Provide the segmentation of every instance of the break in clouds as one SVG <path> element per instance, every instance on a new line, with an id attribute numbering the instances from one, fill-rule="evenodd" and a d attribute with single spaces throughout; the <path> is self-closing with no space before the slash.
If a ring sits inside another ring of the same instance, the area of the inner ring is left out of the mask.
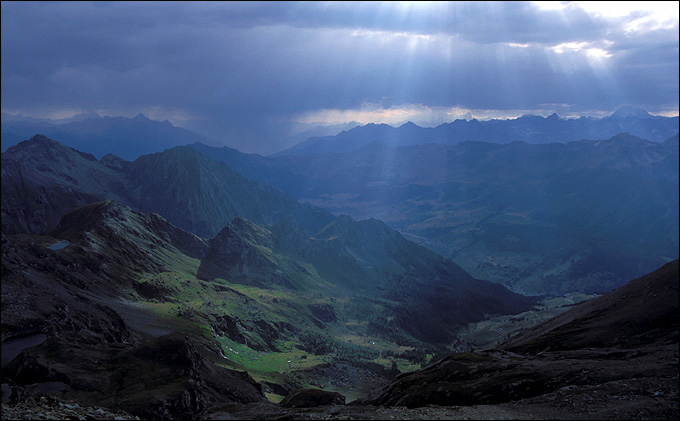
<path id="1" fill-rule="evenodd" d="M 40 117 L 67 117 L 79 112 L 96 111 L 101 114 L 131 116 L 141 113 L 207 134 L 222 143 L 247 151 L 266 153 L 277 149 L 276 141 L 289 135 L 293 123 L 328 124 L 350 121 L 398 123 L 409 119 L 425 125 L 466 117 L 514 117 L 527 112 L 601 116 L 624 104 L 642 107 L 653 113 L 678 115 L 678 27 L 677 4 L 671 3 L 674 13 L 658 15 L 651 11 L 609 12 L 587 10 L 575 3 L 540 5 L 528 2 L 300 2 L 174 2 L 52 3 L 2 2 L 2 112 Z"/>

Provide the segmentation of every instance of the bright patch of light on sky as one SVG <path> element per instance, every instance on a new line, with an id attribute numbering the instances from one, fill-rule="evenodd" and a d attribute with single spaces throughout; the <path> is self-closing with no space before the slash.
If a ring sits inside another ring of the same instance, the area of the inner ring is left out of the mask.
<path id="1" fill-rule="evenodd" d="M 325 109 L 308 112 L 296 117 L 296 122 L 314 125 L 327 125 L 344 123 L 354 121 L 363 124 L 373 123 L 397 126 L 409 121 L 413 122 L 423 127 L 435 127 L 440 124 L 452 122 L 459 119 L 466 120 L 513 119 L 527 114 L 547 116 L 553 113 L 555 109 L 565 110 L 569 109 L 569 104 L 542 104 L 543 107 L 536 109 L 511 109 L 505 110 L 483 109 L 471 109 L 459 106 L 449 107 L 442 107 L 428 106 L 421 104 L 406 104 L 386 108 L 374 103 L 364 103 L 359 109 Z M 599 117 L 611 114 L 610 113 L 593 110 L 587 114 Z M 563 117 L 571 117 L 576 116 L 567 113 Z"/>
<path id="2" fill-rule="evenodd" d="M 670 1 L 578 1 L 570 2 L 536 1 L 534 3 L 544 10 L 563 10 L 568 7 L 579 7 L 593 16 L 608 19 L 613 19 L 633 16 L 633 20 L 625 23 L 624 28 L 626 32 L 648 32 L 661 29 L 670 29 L 678 25 L 680 2 Z"/>
<path id="3" fill-rule="evenodd" d="M 397 125 L 408 121 L 412 121 L 423 126 L 431 126 L 460 119 L 471 119 L 470 110 L 460 107 L 435 107 L 418 104 L 407 104 L 385 108 L 379 104 L 369 103 L 364 103 L 359 109 L 325 109 L 308 112 L 299 116 L 296 121 L 302 123 L 327 125 L 355 121 L 361 124 L 371 123 Z"/>
<path id="4" fill-rule="evenodd" d="M 596 58 L 602 58 L 611 57 L 612 54 L 605 49 L 597 46 L 590 42 L 571 42 L 567 43 L 563 43 L 549 48 L 556 53 L 561 54 L 569 51 L 577 52 L 584 51 L 588 56 Z M 607 46 L 611 45 L 613 43 L 606 40 L 602 42 Z"/>
<path id="5" fill-rule="evenodd" d="M 678 17 L 679 13 L 679 2 L 673 1 L 571 1 L 533 1 L 536 5 L 545 10 L 562 10 L 573 5 L 575 5 L 589 13 L 606 17 L 620 17 L 627 16 L 635 12 L 643 12 L 650 13 L 660 19 Z"/>

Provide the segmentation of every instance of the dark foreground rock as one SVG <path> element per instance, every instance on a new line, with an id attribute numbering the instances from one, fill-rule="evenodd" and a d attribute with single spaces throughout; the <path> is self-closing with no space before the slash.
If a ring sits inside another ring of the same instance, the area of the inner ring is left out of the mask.
<path id="1" fill-rule="evenodd" d="M 33 395 L 24 400 L 20 403 L 13 405 L 2 405 L 2 419 L 13 420 L 44 419 L 44 420 L 71 419 L 102 420 L 139 420 L 140 418 L 123 411 L 116 411 L 94 406 L 84 406 L 76 402 L 70 401 L 63 401 L 50 396 L 43 396 Z"/>
<path id="2" fill-rule="evenodd" d="M 136 347 L 128 346 L 73 344 L 52 337 L 42 344 L 25 350 L 19 356 L 3 367 L 3 381 L 11 382 L 12 387 L 3 387 L 15 396 L 48 394 L 64 399 L 69 398 L 85 404 L 126 411 L 141 417 L 183 419 L 194 418 L 216 406 L 232 403 L 262 402 L 266 400 L 261 387 L 247 373 L 230 370 L 215 365 L 200 355 L 190 340 L 183 335 L 174 333 L 156 338 Z"/>
<path id="3" fill-rule="evenodd" d="M 326 391 L 318 389 L 298 389 L 283 399 L 280 403 L 281 406 L 285 408 L 306 408 L 330 405 L 345 405 L 346 397 L 339 393 L 335 392 Z"/>

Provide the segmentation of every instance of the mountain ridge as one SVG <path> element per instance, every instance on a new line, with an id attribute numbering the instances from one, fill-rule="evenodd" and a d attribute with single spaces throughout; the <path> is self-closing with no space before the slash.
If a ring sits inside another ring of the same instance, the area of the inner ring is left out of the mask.
<path id="1" fill-rule="evenodd" d="M 166 120 L 162 122 L 150 119 L 141 113 L 132 118 L 101 116 L 94 112 L 55 122 L 51 120 L 34 120 L 2 121 L 2 153 L 22 140 L 29 138 L 36 133 L 41 133 L 53 139 L 59 139 L 62 144 L 94 155 L 100 158 L 110 153 L 127 160 L 134 160 L 142 155 L 161 151 L 168 148 L 197 142 L 212 143 L 210 139 L 204 136 L 182 128 L 176 127 Z"/>
<path id="2" fill-rule="evenodd" d="M 12 147 L 2 154 L 2 193 L 3 231 L 10 233 L 23 231 L 33 233 L 45 232 L 54 227 L 62 216 L 74 207 L 101 200 L 113 199 L 146 212 L 156 212 L 166 216 L 172 223 L 204 236 L 211 236 L 239 214 L 261 223 L 272 224 L 291 214 L 312 232 L 332 220 L 331 214 L 306 204 L 300 204 L 282 192 L 260 182 L 246 179 L 223 163 L 214 162 L 205 155 L 191 148 L 179 146 L 161 153 L 142 156 L 132 163 L 110 156 L 100 161 L 93 156 L 62 145 L 39 134 L 30 140 Z"/>
<path id="3" fill-rule="evenodd" d="M 357 127 L 337 135 L 311 138 L 277 154 L 274 156 L 297 155 L 306 155 L 332 152 L 343 153 L 359 149 L 372 142 L 379 141 L 391 146 L 404 146 L 431 143 L 453 144 L 465 141 L 482 141 L 496 143 L 509 143 L 513 141 L 523 141 L 534 144 L 559 142 L 564 143 L 586 139 L 601 139 L 610 138 L 618 133 L 629 132 L 634 135 L 660 143 L 678 132 L 678 117 L 654 117 L 640 109 L 622 107 L 607 117 L 596 118 L 562 119 L 555 113 L 547 117 L 532 115 L 524 115 L 516 119 L 483 121 L 477 120 L 458 120 L 431 128 L 417 126 L 413 123 L 395 127 L 384 124 L 369 124 Z"/>

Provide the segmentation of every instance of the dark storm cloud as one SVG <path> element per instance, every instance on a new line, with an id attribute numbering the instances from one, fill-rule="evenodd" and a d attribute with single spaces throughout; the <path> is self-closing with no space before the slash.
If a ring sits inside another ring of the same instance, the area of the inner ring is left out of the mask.
<path id="1" fill-rule="evenodd" d="M 440 107 L 462 106 L 472 109 L 531 109 L 545 103 L 570 103 L 574 109 L 612 109 L 620 103 L 639 102 L 649 107 L 678 103 L 678 50 L 677 27 L 631 34 L 623 30 L 623 22 L 595 17 L 574 6 L 559 10 L 541 10 L 527 2 L 483 2 L 434 4 L 426 7 L 413 3 L 388 4 L 377 2 L 234 2 L 178 3 L 136 2 L 56 3 L 2 2 L 2 111 L 47 112 L 63 109 L 86 110 L 115 110 L 132 115 L 151 108 L 245 150 L 263 152 L 275 150 L 277 146 L 255 143 L 275 140 L 285 135 L 285 122 L 303 113 L 321 109 L 353 109 L 369 102 L 387 107 L 412 104 Z M 577 49 L 603 48 L 604 39 L 611 55 L 602 66 Z M 562 43 L 584 44 L 558 54 L 549 48 Z"/>

